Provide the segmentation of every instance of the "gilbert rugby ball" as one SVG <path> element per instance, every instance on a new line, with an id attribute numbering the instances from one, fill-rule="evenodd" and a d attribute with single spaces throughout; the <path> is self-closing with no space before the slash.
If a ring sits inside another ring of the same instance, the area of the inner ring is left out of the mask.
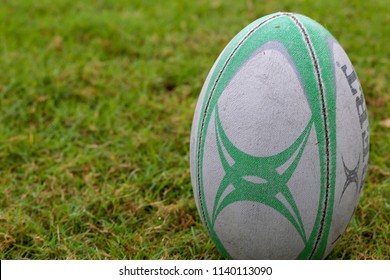
<path id="1" fill-rule="evenodd" d="M 211 238 L 226 258 L 241 259 L 322 259 L 328 255 L 345 230 L 357 206 L 366 175 L 369 149 L 369 129 L 366 105 L 361 87 L 351 62 L 341 46 L 324 27 L 306 16 L 290 13 L 275 13 L 256 20 L 237 34 L 221 53 L 211 70 L 205 82 L 198 101 L 192 125 L 190 148 L 191 177 L 196 204 L 201 218 Z"/>

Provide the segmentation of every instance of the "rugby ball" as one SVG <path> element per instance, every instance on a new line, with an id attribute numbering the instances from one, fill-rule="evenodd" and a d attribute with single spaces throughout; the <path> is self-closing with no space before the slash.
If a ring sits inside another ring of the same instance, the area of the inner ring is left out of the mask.
<path id="1" fill-rule="evenodd" d="M 222 254 L 228 259 L 323 259 L 328 255 L 345 230 L 355 211 L 361 194 L 367 170 L 369 147 L 369 129 L 367 111 L 362 90 L 355 71 L 346 53 L 333 36 L 323 27 L 312 19 L 299 14 L 280 12 L 258 19 L 239 32 L 224 49 L 211 69 L 200 94 L 193 119 L 190 144 L 190 164 L 192 185 L 197 208 L 206 230 Z"/>

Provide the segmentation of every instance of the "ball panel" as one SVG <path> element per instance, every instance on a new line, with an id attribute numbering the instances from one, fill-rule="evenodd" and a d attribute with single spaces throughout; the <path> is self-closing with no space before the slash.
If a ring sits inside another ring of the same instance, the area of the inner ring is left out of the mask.
<path id="1" fill-rule="evenodd" d="M 193 118 L 191 131 L 190 146 L 190 169 L 192 186 L 196 204 L 198 211 L 199 209 L 199 192 L 197 188 L 196 179 L 196 171 L 195 169 L 197 165 L 196 158 L 196 152 L 197 138 L 199 126 L 199 122 L 202 111 L 201 111 L 207 89 L 208 89 L 211 77 L 213 74 L 216 66 L 220 59 L 220 55 L 214 64 L 208 74 L 204 84 L 203 85 L 201 92 L 196 105 L 195 112 Z"/>
<path id="2" fill-rule="evenodd" d="M 304 130 L 310 119 L 311 113 L 306 97 L 297 72 L 283 45 L 276 42 L 268 42 L 252 54 L 250 58 L 241 66 L 224 91 L 218 101 L 218 107 L 223 127 L 228 137 L 237 148 L 246 153 L 255 156 L 270 156 L 276 154 L 290 146 Z M 288 84 L 288 92 L 286 92 L 286 84 Z"/>
<path id="3" fill-rule="evenodd" d="M 304 224 L 306 236 L 309 237 L 313 229 L 315 223 L 317 211 L 316 210 L 320 202 L 320 167 L 317 135 L 312 127 L 307 144 L 297 167 L 287 184 L 295 200 Z"/>
<path id="4" fill-rule="evenodd" d="M 204 155 L 204 160 L 202 165 L 203 177 L 203 184 L 208 187 L 204 187 L 205 206 L 209 215 L 208 219 L 212 222 L 213 218 L 212 216 L 215 202 L 215 198 L 218 190 L 223 179 L 225 175 L 224 169 L 222 165 L 218 149 L 217 144 L 215 124 L 215 112 L 213 112 L 213 116 L 211 119 L 206 136 L 205 142 Z"/>
<path id="5" fill-rule="evenodd" d="M 337 142 L 337 168 L 336 181 L 335 200 L 333 210 L 333 215 L 328 242 L 327 254 L 331 251 L 340 237 L 346 229 L 356 209 L 360 196 L 365 178 L 366 167 L 368 162 L 368 151 L 366 155 L 364 148 L 365 142 L 362 140 L 368 130 L 368 120 L 360 122 L 359 107 L 357 107 L 356 98 L 362 96 L 361 86 L 351 63 L 347 55 L 341 46 L 335 40 L 329 41 L 333 56 L 333 62 L 336 84 L 336 122 L 338 135 Z"/>
<path id="6" fill-rule="evenodd" d="M 224 247 L 234 259 L 295 259 L 303 248 L 304 244 L 299 235 L 289 221 L 272 208 L 265 205 L 246 201 L 242 201 L 233 204 L 223 210 L 218 217 L 215 224 L 215 230 L 219 237 Z"/>

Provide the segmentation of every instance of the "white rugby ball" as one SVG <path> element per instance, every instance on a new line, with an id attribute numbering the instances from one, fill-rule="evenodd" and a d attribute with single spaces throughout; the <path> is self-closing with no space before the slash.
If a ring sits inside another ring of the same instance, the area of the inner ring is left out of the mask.
<path id="1" fill-rule="evenodd" d="M 302 15 L 280 12 L 263 17 L 250 24 L 237 34 L 218 57 L 205 82 L 198 101 L 192 125 L 190 148 L 191 177 L 196 204 L 202 220 L 213 241 L 226 258 L 241 259 L 322 259 L 328 255 L 345 230 L 357 206 L 364 182 L 367 169 L 369 144 L 368 117 L 363 93 L 355 71 L 345 51 L 326 29 L 316 22 Z"/>

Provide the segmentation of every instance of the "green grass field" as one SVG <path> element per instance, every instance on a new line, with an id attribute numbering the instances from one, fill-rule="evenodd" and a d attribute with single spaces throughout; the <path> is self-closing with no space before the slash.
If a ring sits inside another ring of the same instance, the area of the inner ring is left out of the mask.
<path id="1" fill-rule="evenodd" d="M 390 118 L 390 7 L 387 0 L 367 1 L 295 1 L 291 0 L 269 1 L 101 1 L 50 0 L 34 1 L 2 0 L 0 7 L 0 259 L 218 259 L 223 258 L 208 236 L 201 222 L 193 199 L 189 167 L 189 138 L 193 113 L 202 84 L 215 59 L 232 37 L 248 24 L 261 16 L 278 11 L 290 11 L 304 14 L 323 24 L 339 41 L 349 55 L 359 76 L 364 91 L 369 112 L 371 139 L 370 159 L 366 184 L 356 214 L 329 259 L 390 259 L 390 128 L 386 123 Z"/>

